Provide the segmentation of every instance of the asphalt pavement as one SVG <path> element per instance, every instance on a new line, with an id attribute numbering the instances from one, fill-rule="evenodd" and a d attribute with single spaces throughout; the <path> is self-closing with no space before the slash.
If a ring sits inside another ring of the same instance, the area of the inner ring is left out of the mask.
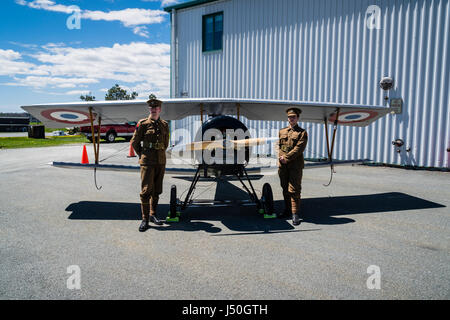
<path id="1" fill-rule="evenodd" d="M 450 299 L 450 173 L 364 166 L 337 167 L 330 187 L 325 187 L 330 177 L 330 168 L 310 169 L 304 172 L 302 202 L 303 223 L 295 228 L 289 219 L 263 219 L 254 206 L 244 206 L 189 208 L 182 212 L 181 222 L 154 226 L 143 233 L 137 232 L 140 223 L 139 172 L 97 171 L 96 180 L 99 190 L 95 187 L 93 171 L 51 167 L 50 161 L 81 162 L 82 145 L 0 150 L 0 299 Z M 205 199 L 248 199 L 236 180 L 200 180 L 193 197 Z M 102 144 L 100 150 L 102 163 L 137 165 L 137 158 L 127 158 L 129 143 Z M 166 174 L 158 214 L 162 220 L 168 215 L 170 186 L 175 185 L 181 198 L 190 185 L 189 175 L 179 177 Z M 282 210 L 283 203 L 277 175 L 255 175 L 252 182 L 259 195 L 264 183 L 270 183 L 274 192 L 276 210 Z M 89 160 L 93 161 L 92 147 L 88 146 Z"/>

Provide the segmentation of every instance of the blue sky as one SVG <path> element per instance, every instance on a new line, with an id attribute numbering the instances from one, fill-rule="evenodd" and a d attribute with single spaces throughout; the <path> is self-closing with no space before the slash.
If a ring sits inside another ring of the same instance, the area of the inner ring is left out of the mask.
<path id="1" fill-rule="evenodd" d="M 0 94 L 2 98 L 0 102 L 0 112 L 22 112 L 19 106 L 39 103 L 79 101 L 79 95 L 91 92 L 99 100 L 103 100 L 107 89 L 117 83 L 127 90 L 137 91 L 140 98 L 146 98 L 151 91 L 160 97 L 168 97 L 170 84 L 170 16 L 162 9 L 166 6 L 186 1 L 172 0 L 2 0 L 2 10 L 0 10 Z"/>

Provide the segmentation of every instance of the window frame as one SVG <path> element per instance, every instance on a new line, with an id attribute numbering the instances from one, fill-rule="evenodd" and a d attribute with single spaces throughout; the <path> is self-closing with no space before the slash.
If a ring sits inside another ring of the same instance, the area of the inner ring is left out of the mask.
<path id="1" fill-rule="evenodd" d="M 202 53 L 221 52 L 223 49 L 223 26 L 224 22 L 223 17 L 223 11 L 219 11 L 214 13 L 208 14 L 202 16 Z M 213 21 L 212 26 L 213 26 L 212 35 L 213 33 L 212 45 L 213 49 L 206 49 L 206 20 L 212 17 Z M 222 16 L 222 31 L 220 42 L 220 48 L 216 48 L 215 46 L 216 40 L 215 35 L 216 37 L 216 25 L 215 20 L 216 16 Z"/>

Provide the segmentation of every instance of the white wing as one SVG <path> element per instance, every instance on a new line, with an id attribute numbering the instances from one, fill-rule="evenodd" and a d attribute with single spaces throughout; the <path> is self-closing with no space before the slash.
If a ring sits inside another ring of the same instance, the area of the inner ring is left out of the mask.
<path id="1" fill-rule="evenodd" d="M 252 120 L 286 120 L 285 110 L 289 107 L 293 106 L 303 110 L 299 121 L 306 122 L 324 123 L 325 119 L 330 122 L 335 122 L 338 108 L 339 114 L 338 124 L 348 126 L 366 126 L 390 112 L 389 108 L 377 106 L 366 106 L 345 104 L 270 100 L 233 99 L 211 98 L 197 98 L 195 99 L 163 99 L 161 118 L 167 120 L 177 120 L 193 115 L 219 115 L 223 114 L 230 115 L 240 115 Z M 52 128 L 89 125 L 89 107 L 91 107 L 95 117 L 101 116 L 103 123 L 108 124 L 131 122 L 148 117 L 149 111 L 145 100 L 128 100 L 126 101 L 101 101 L 45 104 L 22 106 L 22 108 L 44 123 L 45 126 Z"/>

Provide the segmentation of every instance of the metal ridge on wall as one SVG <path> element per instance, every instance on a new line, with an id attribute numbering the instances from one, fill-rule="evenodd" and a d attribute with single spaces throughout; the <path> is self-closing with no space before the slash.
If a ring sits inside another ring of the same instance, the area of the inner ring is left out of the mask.
<path id="1" fill-rule="evenodd" d="M 337 135 L 337 146 L 334 157 L 341 160 L 368 158 L 378 163 L 424 167 L 450 168 L 450 119 L 449 108 L 450 74 L 449 33 L 450 8 L 448 0 L 385 0 L 379 1 L 279 0 L 228 0 L 208 3 L 177 12 L 178 70 L 176 96 L 269 99 L 345 103 L 368 105 L 383 105 L 385 93 L 379 86 L 379 81 L 387 75 L 394 80 L 394 87 L 388 94 L 390 99 L 395 98 L 401 99 L 402 113 L 388 116 L 365 128 L 339 127 Z M 220 52 L 202 53 L 202 16 L 223 10 L 223 48 Z M 303 124 L 308 130 L 310 139 L 306 157 L 311 158 L 326 154 L 326 147 L 323 124 Z M 250 121 L 248 126 L 257 128 L 270 126 L 275 129 L 285 127 L 285 121 L 264 124 Z M 189 119 L 176 122 L 175 127 L 189 127 Z M 401 147 L 391 144 L 397 138 L 405 141 Z"/>

